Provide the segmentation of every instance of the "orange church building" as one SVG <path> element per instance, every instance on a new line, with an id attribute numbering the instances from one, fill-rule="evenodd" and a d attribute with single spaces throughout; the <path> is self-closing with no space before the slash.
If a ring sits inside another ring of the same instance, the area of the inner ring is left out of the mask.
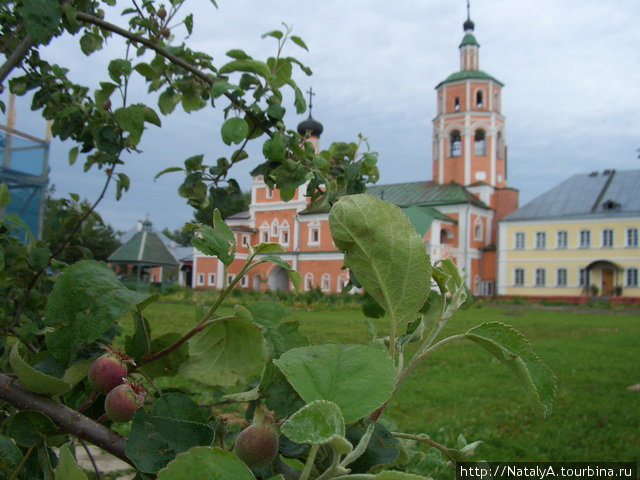
<path id="1" fill-rule="evenodd" d="M 436 86 L 437 112 L 433 122 L 432 180 L 369 187 L 367 192 L 397 205 L 406 213 L 423 239 L 432 261 L 444 258 L 452 258 L 465 275 L 467 284 L 474 295 L 485 296 L 495 295 L 496 268 L 497 222 L 518 207 L 518 191 L 507 186 L 507 150 L 505 140 L 505 119 L 501 109 L 502 83 L 479 69 L 479 47 L 474 34 L 474 23 L 469 18 L 463 23 L 464 36 L 460 45 L 460 70 L 450 75 Z M 193 288 L 222 288 L 239 270 L 247 253 L 247 246 L 265 242 L 278 242 L 287 249 L 280 257 L 301 274 L 305 291 L 316 287 L 327 293 L 340 292 L 348 280 L 348 272 L 342 269 L 342 254 L 334 246 L 328 226 L 328 213 L 309 210 L 309 201 L 304 195 L 305 187 L 300 187 L 292 200 L 283 203 L 277 190 L 270 190 L 260 177 L 253 177 L 249 210 L 225 219 L 236 234 L 237 246 L 236 260 L 225 271 L 221 262 L 196 251 L 193 260 Z M 263 264 L 250 271 L 240 284 L 240 288 L 259 290 L 291 289 L 285 269 L 277 265 Z M 301 135 L 308 134 L 316 147 L 324 126 L 310 116 L 297 127 Z"/>

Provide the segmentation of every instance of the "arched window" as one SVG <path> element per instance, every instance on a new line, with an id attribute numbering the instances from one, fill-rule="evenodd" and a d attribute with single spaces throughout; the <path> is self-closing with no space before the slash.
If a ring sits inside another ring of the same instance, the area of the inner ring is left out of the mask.
<path id="1" fill-rule="evenodd" d="M 273 237 L 277 237 L 278 235 L 278 230 L 279 224 L 277 219 L 274 219 L 271 224 L 271 236 Z"/>
<path id="2" fill-rule="evenodd" d="M 461 155 L 461 136 L 459 130 L 453 130 L 450 134 L 450 148 L 449 157 L 457 157 Z"/>
<path id="3" fill-rule="evenodd" d="M 455 97 L 454 100 L 454 112 L 458 112 L 460 109 L 460 104 L 459 97 Z"/>
<path id="4" fill-rule="evenodd" d="M 474 154 L 478 156 L 482 156 L 486 155 L 486 135 L 484 130 L 480 129 L 475 131 L 474 140 Z"/>
<path id="5" fill-rule="evenodd" d="M 503 154 L 504 148 L 503 141 L 503 137 L 501 132 L 498 132 L 497 135 L 496 147 L 497 151 L 497 158 L 499 159 L 503 159 Z"/>
<path id="6" fill-rule="evenodd" d="M 313 289 L 313 274 L 311 273 L 306 273 L 304 277 L 304 291 L 308 291 Z"/>
<path id="7" fill-rule="evenodd" d="M 483 91 L 481 90 L 477 90 L 476 93 L 476 108 L 482 108 L 484 105 L 484 98 Z"/>
<path id="8" fill-rule="evenodd" d="M 265 220 L 260 227 L 260 243 L 265 243 L 269 242 L 269 239 L 270 229 L 269 225 Z"/>
<path id="9" fill-rule="evenodd" d="M 321 278 L 321 290 L 324 292 L 329 292 L 330 290 L 330 280 L 331 282 L 330 274 L 326 273 L 324 273 Z"/>
<path id="10" fill-rule="evenodd" d="M 450 229 L 444 228 L 440 231 L 440 243 L 442 244 L 446 244 L 453 243 L 454 234 Z"/>
<path id="11" fill-rule="evenodd" d="M 288 223 L 285 219 L 280 226 L 279 229 L 279 243 L 282 245 L 288 246 L 289 244 L 289 225 Z"/>

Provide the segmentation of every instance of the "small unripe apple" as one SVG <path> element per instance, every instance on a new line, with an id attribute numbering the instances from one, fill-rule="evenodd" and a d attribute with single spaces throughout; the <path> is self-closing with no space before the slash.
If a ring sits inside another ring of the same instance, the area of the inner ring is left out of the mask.
<path id="1" fill-rule="evenodd" d="M 105 401 L 105 413 L 110 420 L 117 422 L 127 422 L 132 419 L 137 409 L 143 405 L 144 395 L 137 392 L 135 388 L 127 382 L 117 386 L 107 394 Z"/>
<path id="2" fill-rule="evenodd" d="M 127 367 L 123 360 L 115 353 L 107 353 L 96 359 L 89 368 L 88 375 L 88 379 L 93 389 L 100 393 L 106 394 L 118 385 L 122 384 L 127 374 Z"/>
<path id="3" fill-rule="evenodd" d="M 273 461 L 278 453 L 278 434 L 274 419 L 271 415 L 260 407 L 258 407 L 254 416 L 252 424 L 240 432 L 236 439 L 234 447 L 234 453 L 246 464 L 250 467 L 261 467 L 267 465 Z"/>
<path id="4" fill-rule="evenodd" d="M 164 6 L 161 6 L 157 12 L 157 16 L 161 19 L 163 19 L 166 17 L 167 13 L 166 8 L 165 10 Z"/>

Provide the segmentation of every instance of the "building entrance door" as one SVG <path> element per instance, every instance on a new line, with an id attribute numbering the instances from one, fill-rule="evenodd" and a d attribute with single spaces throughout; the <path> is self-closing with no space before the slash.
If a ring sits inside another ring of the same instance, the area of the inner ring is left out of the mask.
<path id="1" fill-rule="evenodd" d="M 614 274 L 613 269 L 606 268 L 602 270 L 601 274 L 602 276 L 602 285 L 601 294 L 604 296 L 609 296 L 613 295 L 613 280 Z"/>

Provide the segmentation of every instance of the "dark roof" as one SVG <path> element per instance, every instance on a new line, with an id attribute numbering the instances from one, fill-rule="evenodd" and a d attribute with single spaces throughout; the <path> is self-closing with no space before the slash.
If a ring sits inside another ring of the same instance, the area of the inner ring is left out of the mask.
<path id="1" fill-rule="evenodd" d="M 320 137 L 323 131 L 323 125 L 319 122 L 314 119 L 310 114 L 308 118 L 298 124 L 297 131 L 301 136 L 305 136 L 308 134 L 312 137 Z"/>
<path id="2" fill-rule="evenodd" d="M 597 172 L 574 175 L 536 198 L 505 217 L 502 221 L 513 221 L 575 217 L 602 217 L 640 215 L 640 170 L 620 171 L 606 170 L 601 173 Z"/>
<path id="3" fill-rule="evenodd" d="M 407 207 L 412 205 L 433 206 L 468 203 L 484 208 L 489 208 L 486 204 L 472 194 L 462 186 L 456 183 L 440 184 L 434 181 L 422 181 L 416 182 L 368 186 L 367 193 L 390 202 L 401 207 Z"/>
<path id="4" fill-rule="evenodd" d="M 158 234 L 152 231 L 144 230 L 134 234 L 130 239 L 109 256 L 108 261 L 112 263 L 154 265 L 177 265 L 178 263 Z"/>
<path id="5" fill-rule="evenodd" d="M 495 78 L 488 74 L 480 70 L 465 70 L 461 71 L 455 72 L 441 82 L 435 87 L 437 89 L 442 85 L 446 83 L 450 83 L 463 80 L 471 80 L 475 79 L 484 80 L 490 80 L 495 82 L 500 86 L 504 86 L 504 84 Z"/>

